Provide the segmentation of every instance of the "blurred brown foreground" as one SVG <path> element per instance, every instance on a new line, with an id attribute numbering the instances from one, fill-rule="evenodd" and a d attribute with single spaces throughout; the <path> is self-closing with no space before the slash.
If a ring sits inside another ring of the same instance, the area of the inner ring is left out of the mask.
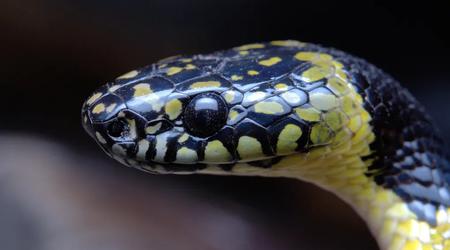
<path id="1" fill-rule="evenodd" d="M 142 249 L 167 250 L 201 250 L 205 249 L 226 250 L 262 249 L 376 249 L 376 245 L 362 222 L 349 207 L 330 195 L 310 185 L 291 180 L 202 176 L 155 176 L 119 166 L 98 151 L 93 154 L 79 152 L 61 144 L 30 135 L 0 135 L 0 249 L 69 250 L 106 250 L 121 249 L 138 250 Z"/>

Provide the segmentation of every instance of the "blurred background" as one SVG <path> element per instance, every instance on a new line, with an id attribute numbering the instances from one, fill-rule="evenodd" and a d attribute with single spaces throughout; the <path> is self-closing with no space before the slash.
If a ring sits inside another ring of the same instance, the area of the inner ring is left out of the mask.
<path id="1" fill-rule="evenodd" d="M 352 2 L 315 0 L 279 1 L 257 0 L 199 0 L 195 1 L 169 0 L 94 1 L 90 0 L 5 0 L 0 5 L 0 87 L 2 109 L 0 121 L 0 249 L 70 250 L 87 249 L 168 250 L 239 249 L 377 249 L 376 244 L 364 224 L 348 206 L 333 196 L 311 185 L 294 180 L 241 177 L 192 176 L 154 176 L 123 167 L 106 157 L 80 127 L 80 110 L 82 102 L 96 87 L 128 71 L 172 55 L 210 52 L 252 42 L 285 39 L 294 39 L 336 47 L 367 59 L 387 71 L 409 88 L 435 119 L 445 138 L 450 140 L 450 73 L 448 69 L 450 54 L 448 31 L 450 15 L 447 4 L 431 1 L 403 4 L 392 1 L 366 1 Z"/>

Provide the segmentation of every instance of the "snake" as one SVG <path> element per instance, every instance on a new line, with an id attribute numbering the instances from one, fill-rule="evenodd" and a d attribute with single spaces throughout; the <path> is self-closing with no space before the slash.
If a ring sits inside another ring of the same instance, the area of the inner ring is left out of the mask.
<path id="1" fill-rule="evenodd" d="M 381 249 L 396 250 L 411 250 L 450 249 L 450 166 L 445 143 L 427 111 L 406 88 L 388 74 L 363 59 L 333 48 L 291 40 L 275 41 L 249 44 L 207 54 L 181 55 L 167 58 L 125 74 L 95 90 L 82 106 L 81 117 L 83 127 L 107 155 L 127 166 L 157 174 L 206 174 L 295 178 L 318 186 L 334 194 L 349 204 L 365 222 Z"/>

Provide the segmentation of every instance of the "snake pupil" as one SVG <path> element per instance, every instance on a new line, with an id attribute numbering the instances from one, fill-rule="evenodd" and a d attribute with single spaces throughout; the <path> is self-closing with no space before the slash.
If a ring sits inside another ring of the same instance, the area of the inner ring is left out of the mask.
<path id="1" fill-rule="evenodd" d="M 109 125 L 107 130 L 109 135 L 113 137 L 124 137 L 128 134 L 129 130 L 129 126 L 127 121 L 124 119 L 118 119 L 114 121 Z"/>
<path id="2" fill-rule="evenodd" d="M 184 118 L 184 122 L 188 131 L 192 134 L 196 136 L 202 137 L 206 137 L 211 135 L 218 131 L 225 124 L 227 117 L 227 108 L 222 98 L 218 95 L 214 93 L 206 93 L 204 94 L 200 94 L 193 98 L 186 108 Z"/>

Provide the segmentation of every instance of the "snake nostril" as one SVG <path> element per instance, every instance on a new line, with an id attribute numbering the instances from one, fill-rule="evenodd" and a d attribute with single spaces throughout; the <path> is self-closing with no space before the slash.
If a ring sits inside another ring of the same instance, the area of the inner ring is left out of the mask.
<path id="1" fill-rule="evenodd" d="M 114 137 L 127 137 L 130 130 L 129 125 L 126 119 L 120 118 L 113 121 L 108 125 L 107 130 L 109 136 Z"/>

